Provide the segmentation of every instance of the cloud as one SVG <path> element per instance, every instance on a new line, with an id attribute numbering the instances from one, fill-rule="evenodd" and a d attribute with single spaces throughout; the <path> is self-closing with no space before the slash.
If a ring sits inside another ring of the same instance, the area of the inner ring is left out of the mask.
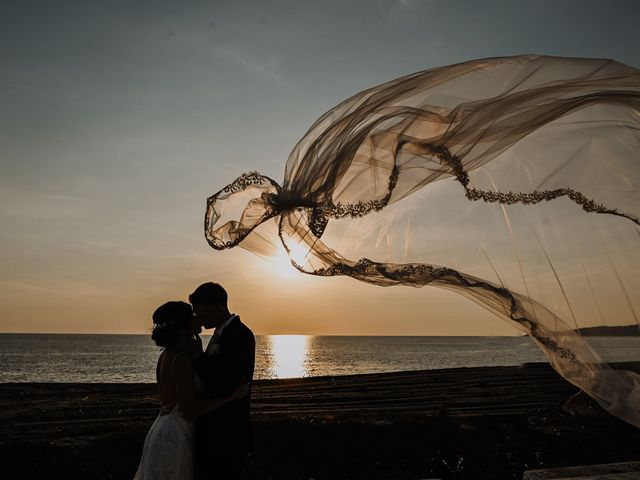
<path id="1" fill-rule="evenodd" d="M 40 219 L 42 218 L 51 219 L 65 217 L 75 217 L 81 212 L 86 211 L 86 200 L 81 197 L 65 194 L 41 192 L 30 189 L 5 186 L 0 186 L 0 213 L 9 217 L 14 217 Z"/>
<path id="2" fill-rule="evenodd" d="M 391 18 L 419 7 L 426 4 L 433 4 L 436 0 L 378 0 L 378 8 L 381 18 Z"/>
<path id="3" fill-rule="evenodd" d="M 81 281 L 76 281 L 58 282 L 55 287 L 47 286 L 41 286 L 34 283 L 11 281 L 0 281 L 0 286 L 2 286 L 2 293 L 11 298 L 17 294 L 27 295 L 32 293 L 36 293 L 58 297 L 77 298 L 81 298 L 89 296 L 98 296 L 104 294 L 104 290 L 89 284 L 85 279 Z"/>
<path id="4" fill-rule="evenodd" d="M 282 62 L 273 58 L 268 58 L 263 61 L 259 61 L 254 59 L 248 59 L 246 55 L 241 54 L 233 48 L 228 46 L 215 48 L 215 56 L 220 59 L 229 61 L 239 66 L 247 72 L 255 76 L 265 78 L 270 80 L 281 86 L 285 86 L 286 82 L 279 71 L 279 68 Z"/>

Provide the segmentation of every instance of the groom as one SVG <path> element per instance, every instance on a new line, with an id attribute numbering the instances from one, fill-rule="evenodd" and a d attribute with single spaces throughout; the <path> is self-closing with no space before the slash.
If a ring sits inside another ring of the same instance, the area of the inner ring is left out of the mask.
<path id="1" fill-rule="evenodd" d="M 205 329 L 216 329 L 204 353 L 194 360 L 195 370 L 204 383 L 204 398 L 227 397 L 241 383 L 251 382 L 253 376 L 255 359 L 255 339 L 251 330 L 241 322 L 239 316 L 230 312 L 227 306 L 227 293 L 221 285 L 211 282 L 200 285 L 189 297 L 196 316 Z M 216 479 L 239 479 L 251 442 L 250 407 L 250 394 L 246 397 L 231 401 L 220 408 L 195 420 L 194 473 L 195 480 Z"/>

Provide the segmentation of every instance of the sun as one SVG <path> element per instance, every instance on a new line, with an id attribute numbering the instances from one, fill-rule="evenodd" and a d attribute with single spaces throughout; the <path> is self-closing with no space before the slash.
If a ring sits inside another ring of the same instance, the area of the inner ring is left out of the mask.
<path id="1" fill-rule="evenodd" d="M 301 272 L 299 271 L 292 265 L 291 260 L 292 260 L 301 266 L 308 266 L 308 251 L 302 245 L 293 243 L 288 245 L 290 252 L 289 256 L 284 248 L 285 247 L 278 249 L 277 253 L 267 259 L 279 276 L 283 278 L 295 278 L 300 276 Z"/>

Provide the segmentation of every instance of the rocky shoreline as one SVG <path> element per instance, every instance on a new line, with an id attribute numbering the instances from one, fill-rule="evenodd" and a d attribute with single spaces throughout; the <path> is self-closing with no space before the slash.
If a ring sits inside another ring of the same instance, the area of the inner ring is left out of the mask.
<path id="1" fill-rule="evenodd" d="M 639 460 L 640 430 L 610 416 L 588 398 L 577 396 L 569 405 L 565 402 L 578 391 L 545 364 L 528 364 L 517 367 L 484 367 L 315 378 L 255 381 L 252 408 L 255 448 L 247 468 L 247 479 L 409 479 L 430 478 L 455 479 L 519 479 L 527 469 Z M 154 384 L 74 384 L 0 383 L 0 459 L 7 478 L 43 478 L 131 479 L 137 467 L 144 437 L 159 408 Z M 638 371 L 640 364 L 624 365 Z"/>

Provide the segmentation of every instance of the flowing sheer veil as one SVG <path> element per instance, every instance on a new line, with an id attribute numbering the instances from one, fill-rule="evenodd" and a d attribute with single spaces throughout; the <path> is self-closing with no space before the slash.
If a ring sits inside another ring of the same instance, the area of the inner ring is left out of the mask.
<path id="1" fill-rule="evenodd" d="M 498 315 L 526 334 L 543 350 L 554 369 L 597 401 L 612 414 L 640 428 L 640 375 L 627 368 L 611 367 L 596 344 L 581 334 L 580 328 L 611 322 L 637 324 L 636 302 L 640 205 L 640 70 L 606 59 L 579 59 L 529 55 L 477 60 L 415 73 L 363 91 L 319 117 L 289 155 L 282 184 L 256 172 L 246 173 L 208 199 L 205 221 L 205 238 L 215 250 L 241 246 L 265 254 L 274 243 L 255 229 L 275 217 L 279 239 L 295 267 L 305 273 L 322 276 L 345 275 L 378 286 L 408 285 L 441 287 L 459 293 Z M 385 260 L 366 258 L 377 251 L 357 233 L 368 232 L 384 223 L 389 253 L 404 249 L 405 262 L 394 262 L 390 253 Z M 223 221 L 221 213 L 232 199 L 241 198 L 244 206 L 238 218 Z M 331 247 L 331 238 L 361 239 L 348 245 L 353 258 Z M 336 224 L 333 238 L 330 222 Z"/>

